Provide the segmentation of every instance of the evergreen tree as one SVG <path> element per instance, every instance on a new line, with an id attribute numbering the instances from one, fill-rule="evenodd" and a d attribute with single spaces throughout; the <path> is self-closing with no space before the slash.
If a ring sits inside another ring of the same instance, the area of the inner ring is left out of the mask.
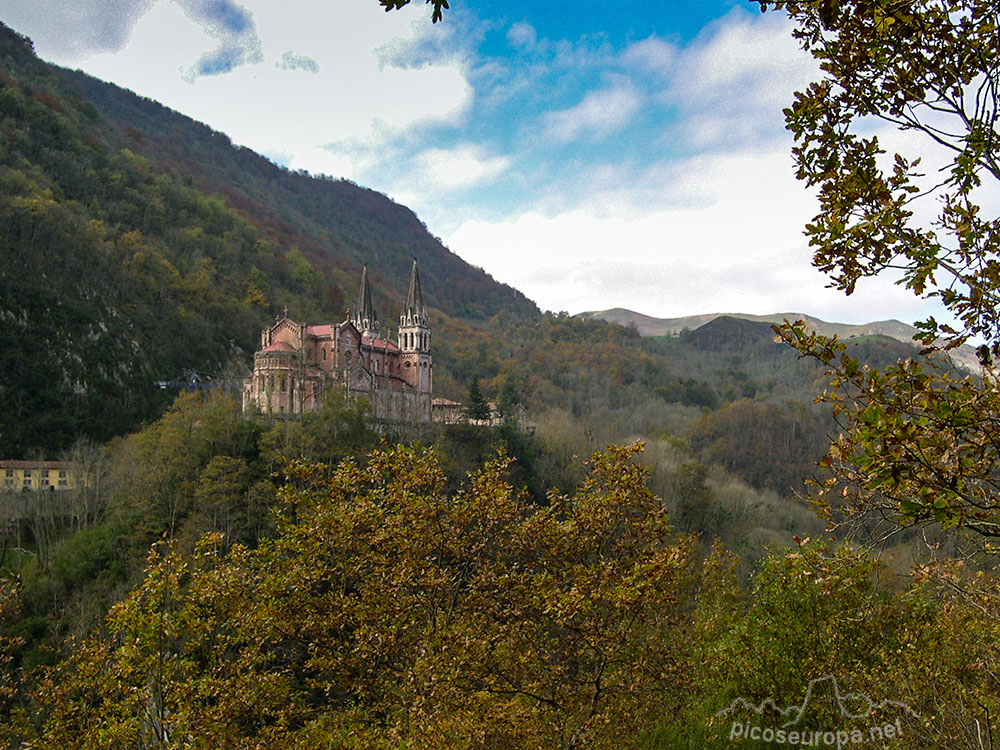
<path id="1" fill-rule="evenodd" d="M 498 407 L 500 415 L 506 423 L 515 416 L 515 412 L 520 400 L 517 390 L 511 378 L 506 378 L 499 391 L 498 398 Z"/>
<path id="2" fill-rule="evenodd" d="M 473 378 L 469 387 L 466 407 L 464 412 L 468 420 L 478 421 L 489 420 L 491 413 L 490 407 L 482 393 L 477 379 Z"/>

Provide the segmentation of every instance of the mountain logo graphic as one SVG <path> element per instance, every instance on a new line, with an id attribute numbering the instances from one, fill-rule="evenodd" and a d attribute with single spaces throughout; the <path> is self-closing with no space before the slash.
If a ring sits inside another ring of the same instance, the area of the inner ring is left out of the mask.
<path id="1" fill-rule="evenodd" d="M 816 699 L 816 695 L 824 693 L 831 694 L 843 717 L 850 720 L 867 719 L 873 712 L 886 708 L 899 710 L 915 718 L 920 718 L 907 704 L 892 700 L 874 701 L 862 692 L 842 692 L 835 676 L 827 675 L 809 681 L 804 699 L 801 704 L 782 708 L 771 698 L 766 699 L 758 705 L 741 698 L 734 699 L 730 705 L 715 714 L 719 718 L 738 710 L 749 711 L 762 715 L 766 712 L 774 714 L 785 720 L 781 728 L 797 726 L 806 713 L 807 707 Z"/>

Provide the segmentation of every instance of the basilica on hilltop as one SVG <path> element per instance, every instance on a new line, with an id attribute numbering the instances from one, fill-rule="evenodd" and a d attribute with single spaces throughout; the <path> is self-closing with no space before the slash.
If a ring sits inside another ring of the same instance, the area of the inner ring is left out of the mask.
<path id="1" fill-rule="evenodd" d="M 307 325 L 290 320 L 286 315 L 261 332 L 260 350 L 255 353 L 252 375 L 243 383 L 243 408 L 273 415 L 295 415 L 319 409 L 326 394 L 337 388 L 352 398 L 365 398 L 369 403 L 373 420 L 385 423 L 424 423 L 432 420 L 433 361 L 430 352 L 431 334 L 421 291 L 417 263 L 414 258 L 406 304 L 400 317 L 396 342 L 382 337 L 369 286 L 367 265 L 363 268 L 360 291 L 353 316 L 338 324 Z"/>

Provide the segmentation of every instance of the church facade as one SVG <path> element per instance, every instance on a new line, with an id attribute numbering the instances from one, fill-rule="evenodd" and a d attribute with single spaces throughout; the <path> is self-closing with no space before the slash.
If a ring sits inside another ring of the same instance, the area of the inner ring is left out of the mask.
<path id="1" fill-rule="evenodd" d="M 338 388 L 352 398 L 365 398 L 370 406 L 372 418 L 377 422 L 398 423 L 429 423 L 432 418 L 433 361 L 430 351 L 431 335 L 420 285 L 417 263 L 414 258 L 408 295 L 395 342 L 381 336 L 369 285 L 367 265 L 363 269 L 358 301 L 353 316 L 338 324 L 307 325 L 290 320 L 286 315 L 261 332 L 260 350 L 255 353 L 253 370 L 243 387 L 243 409 L 274 415 L 295 415 L 319 409 L 326 393 Z"/>

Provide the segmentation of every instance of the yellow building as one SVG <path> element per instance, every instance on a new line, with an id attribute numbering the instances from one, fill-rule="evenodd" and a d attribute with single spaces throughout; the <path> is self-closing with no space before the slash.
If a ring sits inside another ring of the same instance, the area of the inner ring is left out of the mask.
<path id="1" fill-rule="evenodd" d="M 0 460 L 0 489 L 7 491 L 62 491 L 76 489 L 81 482 L 81 471 L 78 465 L 72 462 L 52 461 Z"/>

